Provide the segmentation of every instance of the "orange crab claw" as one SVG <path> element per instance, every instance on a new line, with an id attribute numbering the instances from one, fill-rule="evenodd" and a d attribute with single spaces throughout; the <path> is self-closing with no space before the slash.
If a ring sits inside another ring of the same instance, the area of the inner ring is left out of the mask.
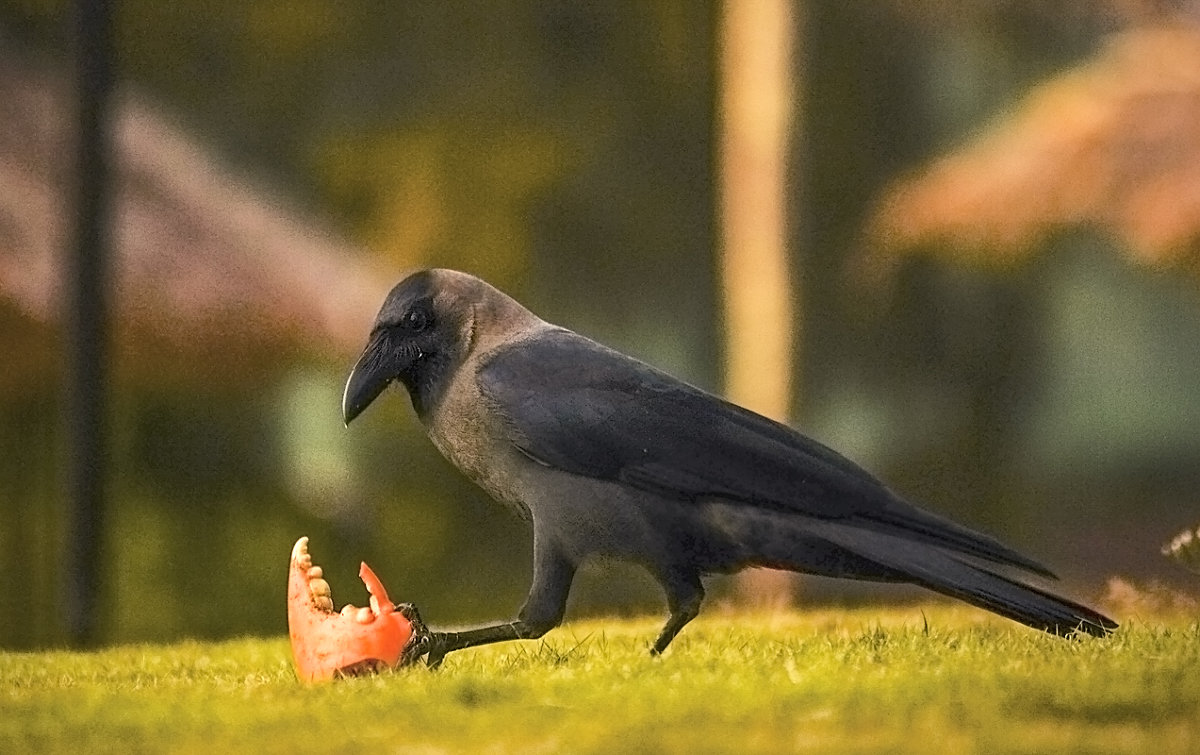
<path id="1" fill-rule="evenodd" d="M 405 657 L 405 651 L 417 638 L 419 628 L 391 603 L 381 582 L 364 561 L 359 574 L 370 595 L 368 607 L 344 606 L 339 613 L 334 611 L 331 591 L 320 566 L 314 565 L 308 550 L 308 537 L 301 537 L 294 546 L 290 558 L 288 589 L 288 619 L 290 640 L 297 673 L 302 680 L 312 682 L 400 665 L 414 659 Z"/>

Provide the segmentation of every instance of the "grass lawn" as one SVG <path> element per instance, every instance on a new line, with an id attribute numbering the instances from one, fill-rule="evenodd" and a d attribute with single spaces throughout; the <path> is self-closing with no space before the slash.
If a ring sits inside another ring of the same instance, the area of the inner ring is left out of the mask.
<path id="1" fill-rule="evenodd" d="M 933 604 L 921 607 L 826 610 L 808 613 L 736 614 L 711 609 L 684 631 L 662 659 L 647 653 L 659 619 L 577 622 L 553 631 L 543 641 L 501 645 L 451 654 L 440 671 L 415 668 L 310 687 L 295 681 L 286 638 L 118 647 L 93 653 L 0 653 L 0 752 L 367 752 L 496 752 L 544 753 L 869 751 L 956 752 L 1200 752 L 1200 626 L 1195 617 L 1123 618 L 1123 627 L 1111 638 L 1063 641 L 966 608 Z"/>

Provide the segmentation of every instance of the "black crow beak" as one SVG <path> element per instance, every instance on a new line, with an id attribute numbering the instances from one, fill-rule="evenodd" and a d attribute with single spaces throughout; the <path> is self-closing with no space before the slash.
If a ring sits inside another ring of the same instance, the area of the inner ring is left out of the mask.
<path id="1" fill-rule="evenodd" d="M 386 333 L 382 332 L 373 336 L 349 374 L 345 385 L 342 402 L 343 421 L 347 425 L 367 408 L 386 388 L 390 382 L 396 378 L 403 367 L 399 362 L 398 356 L 389 345 Z"/>

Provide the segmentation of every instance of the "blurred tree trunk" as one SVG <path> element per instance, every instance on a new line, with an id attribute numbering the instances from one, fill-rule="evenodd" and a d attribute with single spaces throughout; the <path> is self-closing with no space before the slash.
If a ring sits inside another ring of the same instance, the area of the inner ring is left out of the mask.
<path id="1" fill-rule="evenodd" d="M 729 400 L 782 422 L 788 418 L 792 392 L 796 318 L 795 297 L 787 257 L 786 171 L 794 89 L 791 48 L 799 5 L 785 0 L 763 0 L 751 3 L 726 0 L 719 23 L 719 209 L 721 230 L 720 259 L 725 331 L 724 389 Z M 754 570 L 739 575 L 736 589 L 740 601 L 757 606 L 779 605 L 790 601 L 793 577 L 785 572 Z"/>

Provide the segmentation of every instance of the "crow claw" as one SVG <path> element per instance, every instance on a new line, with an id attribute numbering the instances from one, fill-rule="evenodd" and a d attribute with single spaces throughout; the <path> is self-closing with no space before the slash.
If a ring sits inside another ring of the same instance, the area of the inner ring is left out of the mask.
<path id="1" fill-rule="evenodd" d="M 402 653 L 400 665 L 407 665 L 413 663 L 428 651 L 431 641 L 432 634 L 423 621 L 416 606 L 410 603 L 395 604 L 395 611 L 411 623 L 412 634 Z"/>

